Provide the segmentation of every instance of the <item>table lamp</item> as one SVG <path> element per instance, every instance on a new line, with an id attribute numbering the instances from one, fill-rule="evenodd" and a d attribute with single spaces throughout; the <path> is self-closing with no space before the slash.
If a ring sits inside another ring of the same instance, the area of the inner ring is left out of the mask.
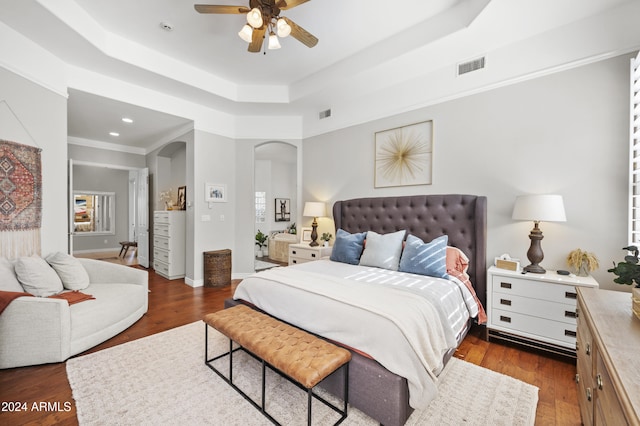
<path id="1" fill-rule="evenodd" d="M 566 217 L 563 202 L 562 196 L 558 195 L 526 195 L 517 197 L 515 203 L 511 219 L 518 220 L 534 221 L 534 226 L 529 235 L 531 242 L 530 248 L 527 252 L 527 256 L 531 264 L 524 268 L 525 272 L 544 274 L 546 270 L 538 264 L 543 260 L 544 255 L 541 246 L 541 241 L 543 238 L 542 232 L 539 227 L 539 222 L 543 221 L 560 222 L 566 221 Z"/>
<path id="2" fill-rule="evenodd" d="M 312 230 L 311 237 L 311 241 L 309 245 L 314 247 L 320 245 L 317 241 L 318 234 L 317 233 L 317 218 L 326 216 L 326 207 L 325 203 L 321 202 L 305 202 L 305 204 L 303 212 L 303 216 L 309 217 L 313 217 Z"/>

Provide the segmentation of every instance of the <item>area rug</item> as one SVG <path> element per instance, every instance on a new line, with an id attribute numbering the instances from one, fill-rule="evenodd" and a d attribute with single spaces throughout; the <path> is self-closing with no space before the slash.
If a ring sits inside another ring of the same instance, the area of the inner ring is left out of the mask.
<path id="1" fill-rule="evenodd" d="M 264 261 L 258 260 L 254 260 L 254 268 L 255 272 L 268 269 L 276 267 L 281 265 L 275 263 Z"/>
<path id="2" fill-rule="evenodd" d="M 204 364 L 204 322 L 197 322 L 87 355 L 68 360 L 66 366 L 80 425 L 147 425 L 168 424 L 215 425 L 270 425 L 268 420 Z M 415 410 L 406 425 L 534 425 L 538 388 L 515 379 L 454 358 L 444 371 L 439 382 L 439 395 L 426 410 Z M 267 369 L 267 410 L 284 425 L 306 424 L 306 393 Z M 256 401 L 260 401 L 260 363 L 241 352 L 234 356 L 234 382 Z M 333 424 L 340 416 L 314 399 L 312 412 L 314 425 Z M 210 356 L 228 350 L 228 339 L 210 328 Z M 378 425 L 375 421 L 356 409 L 351 408 L 343 425 Z M 215 365 L 226 372 L 228 363 L 226 358 Z"/>

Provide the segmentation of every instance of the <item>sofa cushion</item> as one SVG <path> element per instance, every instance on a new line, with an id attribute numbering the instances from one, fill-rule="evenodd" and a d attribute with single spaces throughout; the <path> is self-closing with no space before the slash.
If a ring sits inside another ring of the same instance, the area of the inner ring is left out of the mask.
<path id="1" fill-rule="evenodd" d="M 17 278 L 25 291 L 39 297 L 47 297 L 59 293 L 64 290 L 61 280 L 55 271 L 45 260 L 40 257 L 35 256 L 19 258 L 15 263 L 15 269 Z"/>
<path id="2" fill-rule="evenodd" d="M 0 258 L 0 291 L 20 292 L 24 292 L 23 288 L 16 277 L 15 273 L 14 266 L 11 261 L 5 258 Z"/>
<path id="3" fill-rule="evenodd" d="M 56 252 L 46 257 L 46 261 L 53 268 L 60 278 L 65 289 L 74 290 L 84 290 L 89 286 L 90 282 L 89 275 L 82 265 L 79 260 L 72 256 L 62 252 Z"/>

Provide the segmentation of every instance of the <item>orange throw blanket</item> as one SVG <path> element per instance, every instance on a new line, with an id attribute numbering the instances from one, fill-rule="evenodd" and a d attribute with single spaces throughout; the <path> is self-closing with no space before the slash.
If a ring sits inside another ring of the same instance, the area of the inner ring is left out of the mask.
<path id="1" fill-rule="evenodd" d="M 78 291 L 73 291 L 69 292 L 66 292 L 51 296 L 48 298 L 62 299 L 67 301 L 69 305 L 79 303 L 86 300 L 91 300 L 96 298 L 91 295 L 87 294 Z M 30 297 L 34 297 L 32 294 L 24 292 L 20 292 L 0 291 L 0 314 L 4 311 L 7 306 L 16 298 L 25 296 Z"/>

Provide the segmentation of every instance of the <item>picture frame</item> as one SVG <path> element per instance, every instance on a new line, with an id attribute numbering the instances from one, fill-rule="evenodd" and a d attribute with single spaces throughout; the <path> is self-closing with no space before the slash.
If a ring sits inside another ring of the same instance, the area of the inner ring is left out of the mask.
<path id="1" fill-rule="evenodd" d="M 177 202 L 177 206 L 178 210 L 186 210 L 186 186 L 182 186 L 178 188 Z"/>
<path id="2" fill-rule="evenodd" d="M 300 234 L 301 238 L 300 241 L 303 242 L 311 242 L 311 238 L 312 228 L 310 227 L 301 227 L 301 231 Z"/>
<path id="3" fill-rule="evenodd" d="M 205 186 L 205 202 L 227 202 L 227 191 L 226 184 L 222 184 L 206 183 Z"/>
<path id="4" fill-rule="evenodd" d="M 375 151 L 374 184 L 375 188 L 418 185 L 432 185 L 433 153 L 433 121 L 430 120 L 386 130 L 375 133 Z"/>
<path id="5" fill-rule="evenodd" d="M 275 198 L 275 222 L 290 222 L 290 198 Z"/>

